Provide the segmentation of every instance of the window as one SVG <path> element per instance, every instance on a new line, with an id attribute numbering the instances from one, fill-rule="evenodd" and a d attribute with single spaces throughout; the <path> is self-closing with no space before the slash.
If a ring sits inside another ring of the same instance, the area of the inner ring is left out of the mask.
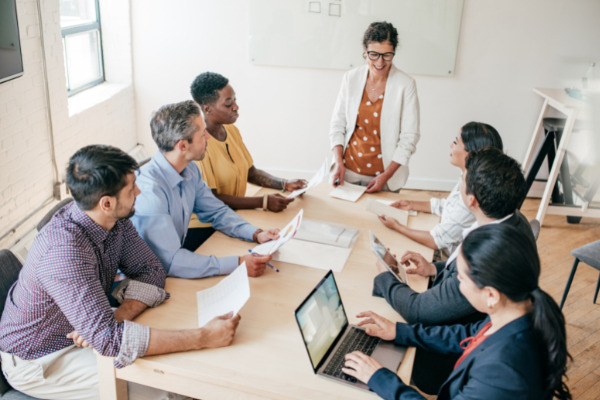
<path id="1" fill-rule="evenodd" d="M 72 95 L 104 81 L 104 73 L 98 0 L 60 0 L 60 17 L 68 96 Z"/>

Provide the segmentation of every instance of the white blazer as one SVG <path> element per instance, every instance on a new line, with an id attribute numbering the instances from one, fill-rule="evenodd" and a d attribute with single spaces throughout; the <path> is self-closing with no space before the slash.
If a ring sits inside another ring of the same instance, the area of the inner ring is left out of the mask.
<path id="1" fill-rule="evenodd" d="M 385 169 L 392 160 L 402 165 L 388 181 L 387 184 L 391 191 L 396 191 L 403 187 L 409 175 L 408 162 L 415 149 L 420 137 L 419 128 L 419 105 L 415 80 L 392 65 L 387 79 L 380 121 L 382 159 Z M 364 65 L 349 71 L 344 76 L 331 120 L 329 133 L 331 148 L 340 145 L 345 149 L 355 129 L 358 111 L 364 90 L 368 73 L 368 66 Z"/>

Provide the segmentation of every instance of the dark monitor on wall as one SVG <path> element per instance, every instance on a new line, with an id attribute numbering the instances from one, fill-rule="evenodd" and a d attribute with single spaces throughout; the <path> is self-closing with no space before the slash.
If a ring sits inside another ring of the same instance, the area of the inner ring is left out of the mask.
<path id="1" fill-rule="evenodd" d="M 19 33 L 16 9 L 16 0 L 0 0 L 0 83 L 16 78 L 23 75 L 23 66 Z"/>

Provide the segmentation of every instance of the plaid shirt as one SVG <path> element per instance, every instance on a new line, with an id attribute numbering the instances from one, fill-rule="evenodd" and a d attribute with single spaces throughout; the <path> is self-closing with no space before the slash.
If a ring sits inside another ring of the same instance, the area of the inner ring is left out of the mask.
<path id="1" fill-rule="evenodd" d="M 73 202 L 62 208 L 36 237 L 18 280 L 10 289 L 0 324 L 0 351 L 12 354 L 26 360 L 36 359 L 74 344 L 66 335 L 75 329 L 96 351 L 105 356 L 116 357 L 114 366 L 121 367 L 131 364 L 136 358 L 145 354 L 148 345 L 150 328 L 130 321 L 117 322 L 107 297 L 119 268 L 131 280 L 124 297 L 139 300 L 150 306 L 158 305 L 169 296 L 164 290 L 165 273 L 160 262 L 140 237 L 128 218 L 119 220 L 109 232 L 97 224 Z"/>

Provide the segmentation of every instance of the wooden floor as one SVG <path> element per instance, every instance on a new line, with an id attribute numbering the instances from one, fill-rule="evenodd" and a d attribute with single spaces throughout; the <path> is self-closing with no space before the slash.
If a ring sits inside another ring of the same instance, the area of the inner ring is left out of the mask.
<path id="1" fill-rule="evenodd" d="M 574 399 L 589 400 L 600 399 L 600 298 L 597 305 L 592 303 L 595 287 L 600 272 L 584 263 L 580 263 L 569 294 L 563 309 L 567 324 L 567 333 L 568 349 L 574 360 L 569 366 L 567 382 Z M 542 271 L 540 282 L 540 287 L 554 298 L 559 305 L 574 259 L 570 251 L 600 238 L 600 219 L 583 218 L 579 224 L 568 224 L 565 216 L 546 215 L 537 243 L 541 261 Z M 527 199 L 521 210 L 530 220 L 536 216 L 540 201 L 539 199 Z M 443 192 L 430 192 L 434 197 L 445 197 Z M 425 396 L 429 399 L 435 399 L 435 396 Z"/>
<path id="2" fill-rule="evenodd" d="M 600 398 L 600 299 L 596 305 L 592 303 L 594 292 L 599 275 L 599 271 L 583 263 L 580 263 L 568 296 L 563 309 L 567 324 L 567 337 L 568 349 L 573 358 L 568 370 L 568 385 L 574 399 L 593 400 Z M 571 250 L 600 239 L 600 219 L 583 218 L 579 224 L 568 224 L 565 216 L 546 215 L 537 243 L 542 267 L 540 287 L 552 296 L 559 304 L 574 260 Z M 539 204 L 539 199 L 527 199 L 521 210 L 530 219 L 535 217 Z"/>

